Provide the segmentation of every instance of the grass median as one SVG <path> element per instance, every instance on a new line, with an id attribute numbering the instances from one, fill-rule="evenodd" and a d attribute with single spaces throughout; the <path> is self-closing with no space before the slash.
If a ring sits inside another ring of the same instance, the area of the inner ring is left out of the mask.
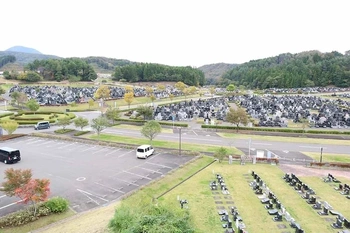
<path id="1" fill-rule="evenodd" d="M 100 134 L 100 136 L 96 135 L 85 135 L 81 137 L 108 142 L 116 142 L 138 146 L 144 144 L 150 144 L 150 141 L 148 139 L 140 138 L 129 137 L 116 135 L 106 134 Z M 181 144 L 181 149 L 185 151 L 194 152 L 208 152 L 213 153 L 217 151 L 220 146 L 211 145 L 205 144 L 195 144 L 183 142 Z M 157 151 L 157 148 L 174 149 L 179 149 L 179 142 L 175 142 L 159 140 L 152 140 L 152 145 Z M 244 153 L 236 148 L 232 147 L 226 149 L 230 154 L 239 155 L 243 155 Z"/>
<path id="2" fill-rule="evenodd" d="M 322 162 L 337 162 L 346 163 L 350 163 L 350 158 L 349 154 L 341 154 L 327 153 L 323 153 L 322 156 Z M 304 154 L 310 157 L 316 161 L 319 161 L 320 159 L 320 153 L 318 152 L 301 152 Z"/>

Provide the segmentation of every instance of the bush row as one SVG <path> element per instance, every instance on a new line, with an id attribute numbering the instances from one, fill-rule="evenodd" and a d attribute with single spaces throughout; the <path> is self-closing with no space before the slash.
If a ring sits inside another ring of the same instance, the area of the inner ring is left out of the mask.
<path id="1" fill-rule="evenodd" d="M 259 131 L 272 132 L 278 132 L 291 133 L 295 133 L 302 134 L 300 133 L 320 134 L 349 134 L 350 136 L 350 131 L 345 131 L 325 130 L 305 130 L 299 129 L 279 128 L 266 128 L 246 127 L 238 127 L 239 130 Z M 204 128 L 221 129 L 237 130 L 237 127 L 235 126 L 223 126 L 207 125 L 203 125 L 200 127 Z"/>
<path id="2" fill-rule="evenodd" d="M 0 228 L 9 227 L 13 227 L 23 225 L 36 220 L 40 218 L 40 217 L 47 216 L 54 213 L 61 213 L 65 212 L 68 208 L 69 207 L 69 203 L 67 199 L 60 197 L 54 197 L 43 203 L 38 204 L 37 207 L 37 212 L 35 216 L 34 215 L 34 210 L 32 206 L 27 209 L 14 212 L 5 216 L 0 218 Z"/>
<path id="3" fill-rule="evenodd" d="M 80 136 L 88 133 L 91 131 L 79 131 L 75 133 L 74 136 Z"/>
<path id="4" fill-rule="evenodd" d="M 16 122 L 20 125 L 28 125 L 35 124 L 40 121 L 34 121 L 24 120 L 20 120 L 22 121 L 18 121 Z M 56 121 L 55 119 L 51 119 L 50 118 L 49 123 L 55 123 Z"/>
<path id="5" fill-rule="evenodd" d="M 25 120 L 36 121 L 40 121 L 45 119 L 40 117 L 35 118 L 31 118 L 21 117 L 17 117 L 11 116 L 10 119 L 15 120 Z"/>
<path id="6" fill-rule="evenodd" d="M 0 114 L 0 118 L 1 118 L 14 115 L 14 113 L 10 112 L 12 113 L 8 113 Z"/>
<path id="7" fill-rule="evenodd" d="M 165 122 L 159 121 L 157 122 L 161 125 L 169 125 L 173 126 L 172 125 L 180 127 L 188 127 L 188 124 L 186 123 L 180 123 L 174 122 L 176 123 L 170 122 Z M 144 120 L 134 119 L 129 119 L 117 118 L 119 119 L 115 119 L 115 121 L 122 122 L 126 122 L 141 123 L 145 123 L 148 121 Z"/>
<path id="8" fill-rule="evenodd" d="M 310 164 L 311 168 L 312 166 L 321 167 L 332 167 L 345 168 L 349 169 L 350 167 L 350 163 L 346 163 L 332 162 L 333 163 L 329 162 L 325 163 L 315 162 L 311 162 Z"/>

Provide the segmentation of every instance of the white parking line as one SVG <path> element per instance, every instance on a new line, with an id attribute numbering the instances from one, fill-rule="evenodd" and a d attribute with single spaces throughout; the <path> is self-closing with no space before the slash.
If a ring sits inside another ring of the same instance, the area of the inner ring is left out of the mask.
<path id="1" fill-rule="evenodd" d="M 130 153 L 135 151 L 133 150 L 130 151 L 118 156 L 118 158 L 125 156 L 125 155 Z"/>
<path id="2" fill-rule="evenodd" d="M 122 171 L 125 173 L 126 173 L 140 177 L 150 180 L 153 180 L 151 178 L 144 176 L 133 173 L 126 171 Z"/>
<path id="3" fill-rule="evenodd" d="M 31 142 L 25 143 L 28 145 L 33 144 L 44 141 L 42 140 L 36 140 Z"/>
<path id="4" fill-rule="evenodd" d="M 108 148 L 103 148 L 101 149 L 96 151 L 91 154 L 96 154 L 101 152 L 107 149 L 108 151 Z"/>
<path id="5" fill-rule="evenodd" d="M 103 198 L 98 195 L 89 193 L 89 192 L 83 190 L 77 189 L 77 191 L 78 191 L 83 194 L 83 195 L 87 197 L 92 201 L 98 205 L 100 205 L 99 202 L 98 202 L 89 196 L 91 196 L 97 198 L 106 202 L 110 202 L 108 200 Z"/>
<path id="6" fill-rule="evenodd" d="M 63 146 L 59 147 L 56 148 L 60 149 L 65 148 L 73 145 L 76 144 L 75 142 L 73 143 L 67 144 Z"/>
<path id="7" fill-rule="evenodd" d="M 96 148 L 96 146 L 92 146 L 94 147 L 88 147 L 87 149 L 80 151 L 83 152 L 90 150 L 94 148 Z"/>
<path id="8" fill-rule="evenodd" d="M 271 145 L 273 144 L 265 143 L 252 143 L 250 144 L 261 145 Z"/>
<path id="9" fill-rule="evenodd" d="M 118 180 L 124 182 L 130 185 L 133 185 L 138 187 L 140 186 L 131 182 L 126 181 L 118 178 L 113 178 Z"/>
<path id="10" fill-rule="evenodd" d="M 105 154 L 105 156 L 107 156 L 116 152 L 120 150 L 121 148 L 113 150 L 110 152 Z"/>
<path id="11" fill-rule="evenodd" d="M 321 148 L 325 149 L 328 147 L 324 147 L 310 146 L 298 146 L 304 148 L 308 148 L 321 149 Z"/>
<path id="12" fill-rule="evenodd" d="M 13 205 L 15 205 L 21 202 L 19 201 L 12 203 L 5 206 L 0 207 L 0 211 L 2 209 L 4 209 Z"/>
<path id="13" fill-rule="evenodd" d="M 0 198 L 6 197 L 8 195 L 2 195 L 4 196 L 0 196 Z"/>
<path id="14" fill-rule="evenodd" d="M 126 192 L 121 191 L 117 189 L 115 189 L 111 187 L 101 184 L 97 182 L 93 182 L 98 185 L 106 188 L 111 190 L 115 192 L 119 192 L 124 194 Z"/>
<path id="15" fill-rule="evenodd" d="M 147 162 L 145 163 L 149 164 L 159 166 L 170 169 L 174 169 L 171 167 L 159 164 Z"/>
<path id="16" fill-rule="evenodd" d="M 163 175 L 163 173 L 150 169 L 145 168 L 141 167 L 140 168 L 142 169 L 153 172 L 153 173 L 157 173 Z"/>

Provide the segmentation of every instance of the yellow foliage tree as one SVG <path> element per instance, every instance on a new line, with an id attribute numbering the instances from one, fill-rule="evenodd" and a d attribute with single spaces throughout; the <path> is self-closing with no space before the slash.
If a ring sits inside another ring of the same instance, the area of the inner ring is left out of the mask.
<path id="1" fill-rule="evenodd" d="M 128 92 L 124 94 L 124 100 L 128 105 L 129 109 L 130 108 L 130 104 L 133 102 L 134 98 L 134 93 L 132 92 Z"/>
<path id="2" fill-rule="evenodd" d="M 95 98 L 99 99 L 103 98 L 101 99 L 106 99 L 110 97 L 110 88 L 109 90 L 108 86 L 104 85 L 101 85 L 97 90 L 94 96 L 95 96 Z"/>
<path id="3" fill-rule="evenodd" d="M 147 86 L 145 89 L 147 96 L 151 96 L 152 95 L 154 91 L 152 87 Z"/>
<path id="4" fill-rule="evenodd" d="M 181 82 L 177 82 L 175 85 L 175 89 L 176 88 L 182 92 L 184 92 L 182 91 L 186 88 L 186 84 L 184 84 L 184 83 L 180 81 Z"/>
<path id="5" fill-rule="evenodd" d="M 5 121 L 0 123 L 1 128 L 2 128 L 9 134 L 7 135 L 11 135 L 14 131 L 15 132 L 19 125 L 16 121 L 10 120 L 9 121 Z"/>
<path id="6" fill-rule="evenodd" d="M 133 94 L 133 87 L 131 85 L 127 85 L 126 87 L 125 85 L 125 89 L 126 93 L 128 93 L 132 92 Z"/>
<path id="7" fill-rule="evenodd" d="M 157 84 L 157 90 L 162 91 L 163 91 L 167 88 L 164 87 L 166 86 L 162 84 Z"/>

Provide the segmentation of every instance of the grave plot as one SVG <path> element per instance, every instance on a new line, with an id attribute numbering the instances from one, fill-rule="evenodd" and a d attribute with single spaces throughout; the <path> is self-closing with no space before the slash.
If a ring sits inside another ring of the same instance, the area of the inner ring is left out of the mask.
<path id="1" fill-rule="evenodd" d="M 233 102 L 239 102 L 242 107 L 246 108 L 248 114 L 259 121 L 259 126 L 270 127 L 288 127 L 288 121 L 298 122 L 301 123 L 305 118 L 312 127 L 321 128 L 346 128 L 350 127 L 350 119 L 349 112 L 350 102 L 339 99 L 336 100 L 324 99 L 318 96 L 269 96 L 263 97 L 254 95 L 248 96 L 235 96 L 229 97 L 229 100 Z"/>
<path id="2" fill-rule="evenodd" d="M 343 224 L 347 225 L 348 221 L 341 213 L 336 211 L 327 201 L 317 200 L 321 198 L 316 196 L 314 191 L 307 185 L 300 180 L 296 175 L 292 173 L 290 174 L 286 173 L 283 177 L 286 183 L 293 187 L 300 194 L 302 198 L 306 199 L 306 202 L 311 205 L 313 209 L 317 212 L 318 215 L 324 217 L 324 220 L 328 222 L 333 222 L 329 225 L 336 229 L 343 229 Z M 332 175 L 328 173 L 327 177 L 323 177 L 322 180 L 326 183 L 335 181 L 336 183 L 340 182 Z M 331 216 L 336 216 L 335 222 Z"/>
<path id="3" fill-rule="evenodd" d="M 292 93 L 330 93 L 343 92 L 350 91 L 350 88 L 329 87 L 305 87 L 303 88 L 273 88 L 265 89 L 264 92 L 267 93 L 287 93 L 285 94 Z"/>
<path id="4" fill-rule="evenodd" d="M 211 181 L 209 185 L 211 192 L 212 190 L 214 200 L 217 207 L 219 216 L 222 223 L 222 227 L 225 229 L 225 233 L 234 233 L 236 228 L 237 232 L 243 233 L 247 232 L 246 227 L 243 220 L 239 214 L 237 207 L 233 206 L 234 202 L 226 185 L 224 178 L 220 174 L 216 174 L 216 180 Z M 229 215 L 229 211 L 232 214 L 232 220 Z M 234 228 L 235 225 L 235 230 Z"/>
<path id="5" fill-rule="evenodd" d="M 249 184 L 250 186 L 257 196 L 269 215 L 273 216 L 272 219 L 276 222 L 281 222 L 276 226 L 280 229 L 288 228 L 282 222 L 284 218 L 290 226 L 290 227 L 295 228 L 295 232 L 299 233 L 303 233 L 304 231 L 298 223 L 291 216 L 286 210 L 286 209 L 282 204 L 274 193 L 270 190 L 266 184 L 262 179 L 256 172 L 252 171 L 251 174 L 254 180 Z"/>

